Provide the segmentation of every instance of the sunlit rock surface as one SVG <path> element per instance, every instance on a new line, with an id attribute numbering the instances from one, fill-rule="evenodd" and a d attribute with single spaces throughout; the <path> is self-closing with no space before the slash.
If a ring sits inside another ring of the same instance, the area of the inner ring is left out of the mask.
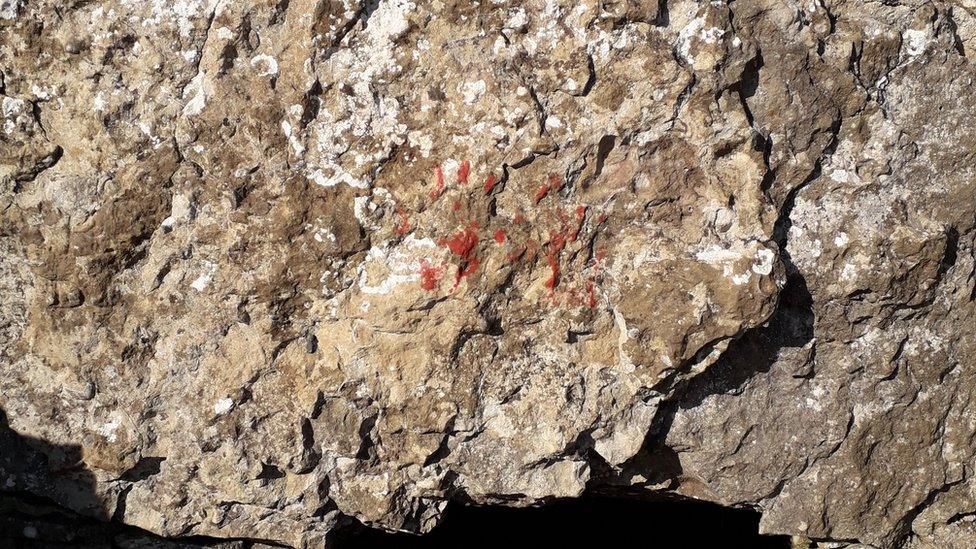
<path id="1" fill-rule="evenodd" d="M 202 535 L 317 547 L 350 520 L 389 530 L 429 531 L 449 500 L 519 507 L 583 493 L 667 493 L 760 510 L 762 532 L 881 547 L 974 547 L 976 415 L 971 405 L 976 367 L 976 236 L 975 5 L 939 2 L 645 1 L 453 1 L 5 0 L 0 5 L 0 405 L 18 442 L 0 450 L 0 490 L 43 496 L 77 513 L 124 522 L 167 537 Z"/>

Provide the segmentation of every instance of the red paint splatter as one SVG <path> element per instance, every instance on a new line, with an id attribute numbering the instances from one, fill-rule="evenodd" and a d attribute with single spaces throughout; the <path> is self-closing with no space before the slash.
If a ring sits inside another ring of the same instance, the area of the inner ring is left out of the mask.
<path id="1" fill-rule="evenodd" d="M 551 254 L 546 254 L 546 258 L 549 264 L 552 273 L 545 283 L 545 287 L 552 291 L 558 284 L 560 273 L 560 268 L 558 260 L 558 257 Z"/>
<path id="2" fill-rule="evenodd" d="M 435 177 L 436 183 L 435 187 L 430 193 L 430 198 L 433 200 L 437 200 L 441 195 L 444 189 L 445 184 L 444 181 L 444 177 L 442 169 L 440 165 L 436 165 L 434 169 L 435 173 Z"/>
<path id="3" fill-rule="evenodd" d="M 561 272 L 559 264 L 559 257 L 565 246 L 567 240 L 565 233 L 550 231 L 550 238 L 546 252 L 546 258 L 551 270 L 551 277 L 545 282 L 545 286 L 551 291 L 558 285 Z"/>
<path id="4" fill-rule="evenodd" d="M 461 165 L 458 170 L 457 177 L 457 182 L 460 184 L 467 184 L 470 171 L 470 162 L 466 159 Z"/>
<path id="5" fill-rule="evenodd" d="M 475 272 L 480 265 L 480 261 L 475 254 L 479 239 L 477 229 L 480 227 L 476 221 L 472 221 L 469 225 L 460 231 L 456 232 L 450 239 L 443 239 L 439 241 L 440 245 L 447 247 L 450 251 L 461 259 L 458 270 L 454 287 L 456 288 L 460 282 L 462 278 L 466 277 Z"/>
<path id="6" fill-rule="evenodd" d="M 440 239 L 439 244 L 448 248 L 453 253 L 463 258 L 467 258 L 471 255 L 479 240 L 476 230 L 479 225 L 475 222 L 471 222 L 469 226 L 457 232 L 449 239 Z"/>
<path id="7" fill-rule="evenodd" d="M 564 182 L 561 177 L 557 174 L 554 173 L 549 175 L 549 186 L 552 191 L 557 192 L 561 190 L 564 184 Z"/>
<path id="8" fill-rule="evenodd" d="M 402 236 L 406 234 L 410 231 L 411 227 L 408 215 L 402 207 L 398 207 L 396 212 L 398 217 L 401 219 L 395 230 L 395 233 L 400 236 Z"/>
<path id="9" fill-rule="evenodd" d="M 533 198 L 534 203 L 537 204 L 544 198 L 545 198 L 548 193 L 550 189 L 549 184 L 542 184 L 536 192 Z"/>
<path id="10" fill-rule="evenodd" d="M 455 283 L 455 288 L 459 284 L 461 279 L 468 276 L 476 271 L 480 264 L 480 260 L 476 257 L 471 257 L 466 263 L 463 269 L 460 269 L 457 275 Z"/>
<path id="11" fill-rule="evenodd" d="M 586 206 L 582 205 L 578 205 L 576 209 L 576 223 L 569 237 L 570 241 L 575 242 L 578 236 L 582 229 L 585 217 L 586 210 Z"/>
<path id="12" fill-rule="evenodd" d="M 422 288 L 428 291 L 432 291 L 436 289 L 443 272 L 443 267 L 434 267 L 425 258 L 421 262 L 420 274 L 421 276 L 421 284 Z"/>
<path id="13" fill-rule="evenodd" d="M 556 210 L 556 214 L 559 218 L 564 229 L 566 227 L 569 220 L 569 217 L 561 207 L 560 209 Z"/>
<path id="14" fill-rule="evenodd" d="M 498 244 L 502 244 L 505 242 L 506 236 L 506 235 L 504 231 L 505 230 L 499 229 L 495 231 L 494 235 L 494 239 Z"/>
<path id="15" fill-rule="evenodd" d="M 588 302 L 587 304 L 591 309 L 597 307 L 596 284 L 595 286 L 596 274 L 591 274 L 588 278 L 586 284 L 586 289 L 588 296 Z M 602 251 L 597 251 L 595 258 L 590 263 L 592 270 L 599 271 L 601 264 L 605 258 L 605 253 Z"/>
<path id="16" fill-rule="evenodd" d="M 494 173 L 489 174 L 484 183 L 483 189 L 485 195 L 489 195 L 497 184 L 498 180 Z"/>
<path id="17" fill-rule="evenodd" d="M 539 187 L 533 198 L 535 204 L 538 204 L 541 200 L 547 196 L 550 191 L 557 192 L 562 189 L 564 183 L 558 174 L 550 174 L 548 182 Z"/>

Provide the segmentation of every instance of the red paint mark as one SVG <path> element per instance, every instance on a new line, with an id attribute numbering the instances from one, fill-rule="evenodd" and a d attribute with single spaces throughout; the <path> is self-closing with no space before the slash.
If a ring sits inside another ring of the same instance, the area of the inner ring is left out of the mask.
<path id="1" fill-rule="evenodd" d="M 566 233 L 550 231 L 550 238 L 546 252 L 546 259 L 550 267 L 551 275 L 549 279 L 545 282 L 545 286 L 551 291 L 558 285 L 561 272 L 559 264 L 559 257 L 565 246 L 567 240 Z"/>
<path id="2" fill-rule="evenodd" d="M 479 225 L 475 222 L 471 222 L 469 226 L 457 232 L 449 239 L 440 239 L 439 244 L 448 248 L 455 254 L 463 258 L 467 258 L 471 255 L 479 240 L 476 230 Z"/>
<path id="3" fill-rule="evenodd" d="M 470 171 L 470 162 L 466 159 L 461 165 L 458 170 L 457 177 L 457 182 L 460 184 L 467 184 Z"/>
<path id="4" fill-rule="evenodd" d="M 505 242 L 506 236 L 506 235 L 504 231 L 505 230 L 499 229 L 495 231 L 494 235 L 494 239 L 498 244 L 502 244 Z"/>
<path id="5" fill-rule="evenodd" d="M 587 305 L 592 309 L 597 306 L 596 285 L 595 286 L 596 277 L 595 273 L 589 276 L 586 283 L 586 289 L 588 297 Z M 602 251 L 597 251 L 595 258 L 591 262 L 590 266 L 595 271 L 599 271 L 601 264 L 605 258 L 605 253 Z"/>
<path id="6" fill-rule="evenodd" d="M 422 288 L 428 291 L 432 291 L 436 289 L 443 272 L 443 267 L 434 267 L 425 258 L 421 262 L 420 274 L 421 276 L 421 284 Z"/>
<path id="7" fill-rule="evenodd" d="M 597 220 L 597 224 L 601 224 L 607 220 L 607 216 L 605 213 L 601 213 L 598 217 Z"/>
<path id="8" fill-rule="evenodd" d="M 536 192 L 533 198 L 534 203 L 537 204 L 549 193 L 550 187 L 548 184 L 543 184 Z"/>
<path id="9" fill-rule="evenodd" d="M 557 192 L 561 190 L 564 184 L 564 182 L 561 177 L 557 174 L 554 173 L 549 175 L 549 186 L 552 191 Z"/>
<path id="10" fill-rule="evenodd" d="M 552 273 L 545 283 L 545 287 L 552 291 L 558 284 L 560 273 L 560 269 L 557 257 L 552 254 L 547 254 L 546 258 L 549 264 Z"/>
<path id="11" fill-rule="evenodd" d="M 433 200 L 437 200 L 441 195 L 444 189 L 445 184 L 444 181 L 444 177 L 442 169 L 440 165 L 437 165 L 434 169 L 435 173 L 436 185 L 434 189 L 430 193 L 430 198 Z"/>
<path id="12" fill-rule="evenodd" d="M 576 209 L 576 220 L 575 229 L 574 227 L 571 234 L 569 237 L 570 241 L 575 242 L 578 236 L 582 229 L 586 211 L 586 205 L 579 205 Z"/>
<path id="13" fill-rule="evenodd" d="M 455 211 L 459 211 L 461 208 L 461 203 L 459 200 L 455 200 L 452 205 L 452 210 Z"/>
<path id="14" fill-rule="evenodd" d="M 489 195 L 497 184 L 498 180 L 494 173 L 489 174 L 484 183 L 483 189 L 485 195 Z"/>
<path id="15" fill-rule="evenodd" d="M 467 262 L 463 269 L 459 270 L 456 281 L 454 285 L 456 288 L 462 278 L 466 277 L 475 272 L 480 265 L 480 260 L 476 257 L 471 257 Z"/>
<path id="16" fill-rule="evenodd" d="M 556 210 L 556 214 L 559 218 L 562 223 L 563 228 L 565 228 L 569 220 L 569 217 L 561 207 L 560 209 Z"/>
<path id="17" fill-rule="evenodd" d="M 557 192 L 562 189 L 564 182 L 559 175 L 552 173 L 554 174 L 550 174 L 548 182 L 539 187 L 533 198 L 535 204 L 537 204 L 544 198 L 545 198 L 550 191 Z"/>
<path id="18" fill-rule="evenodd" d="M 454 287 L 456 288 L 460 282 L 462 278 L 466 277 L 475 272 L 480 265 L 480 261 L 475 254 L 479 239 L 477 229 L 480 227 L 476 221 L 472 221 L 469 225 L 460 231 L 456 232 L 450 239 L 443 239 L 439 241 L 440 245 L 447 247 L 450 251 L 461 259 L 458 270 Z"/>
<path id="19" fill-rule="evenodd" d="M 405 211 L 402 207 L 398 207 L 396 212 L 400 220 L 400 221 L 395 230 L 395 233 L 400 236 L 407 234 L 411 228 L 408 214 Z"/>

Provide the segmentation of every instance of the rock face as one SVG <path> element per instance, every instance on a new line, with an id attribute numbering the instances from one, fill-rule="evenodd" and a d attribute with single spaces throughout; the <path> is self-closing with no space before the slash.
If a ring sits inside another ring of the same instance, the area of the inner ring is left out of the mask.
<path id="1" fill-rule="evenodd" d="M 429 531 L 449 500 L 516 507 L 594 492 L 681 495 L 762 511 L 761 531 L 882 547 L 976 547 L 976 413 L 973 406 L 976 366 L 976 91 L 976 4 L 942 2 L 549 0 L 435 1 L 235 0 L 4 0 L 0 5 L 0 300 L 0 401 L 8 434 L 25 438 L 0 450 L 0 489 L 40 496 L 81 514 L 122 521 L 161 535 L 260 539 L 301 547 L 325 544 L 332 530 L 351 519 L 388 530 Z"/>

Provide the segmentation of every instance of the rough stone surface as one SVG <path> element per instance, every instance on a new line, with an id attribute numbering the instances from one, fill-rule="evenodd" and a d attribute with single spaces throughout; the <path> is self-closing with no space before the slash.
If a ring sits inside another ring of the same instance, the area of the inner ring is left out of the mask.
<path id="1" fill-rule="evenodd" d="M 118 520 L 166 537 L 209 536 L 319 547 L 336 527 L 354 519 L 375 527 L 424 533 L 436 525 L 447 501 L 519 506 L 595 492 L 681 495 L 760 510 L 762 531 L 843 544 L 910 548 L 976 547 L 976 415 L 972 402 L 976 369 L 976 121 L 976 4 L 969 2 L 543 0 L 512 1 L 310 0 L 4 0 L 0 5 L 0 397 L 7 443 L 0 452 L 0 490 L 39 496 L 80 514 Z"/>

